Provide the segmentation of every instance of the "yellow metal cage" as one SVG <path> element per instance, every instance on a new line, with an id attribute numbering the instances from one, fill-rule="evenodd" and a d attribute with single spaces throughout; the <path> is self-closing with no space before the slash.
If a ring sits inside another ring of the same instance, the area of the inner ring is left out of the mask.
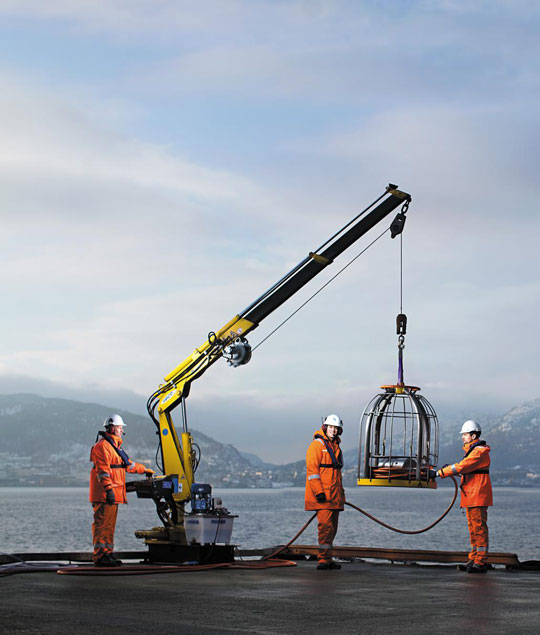
<path id="1" fill-rule="evenodd" d="M 436 489 L 436 483 L 430 472 L 438 463 L 438 441 L 439 433 L 437 416 L 431 404 L 422 396 L 418 394 L 419 387 L 399 385 L 381 386 L 383 391 L 371 400 L 364 410 L 360 423 L 360 436 L 357 485 L 362 486 L 415 487 Z"/>

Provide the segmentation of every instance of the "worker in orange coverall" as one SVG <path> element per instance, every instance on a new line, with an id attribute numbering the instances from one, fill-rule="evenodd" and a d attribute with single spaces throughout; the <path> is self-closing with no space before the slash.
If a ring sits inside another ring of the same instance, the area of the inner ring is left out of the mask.
<path id="1" fill-rule="evenodd" d="M 338 529 L 339 512 L 344 510 L 345 495 L 342 483 L 342 474 L 343 460 L 340 446 L 340 436 L 343 430 L 343 422 L 337 415 L 331 414 L 325 418 L 320 430 L 314 433 L 313 440 L 308 448 L 306 458 L 306 469 L 305 509 L 309 511 L 317 510 L 318 528 L 318 562 L 317 569 L 321 570 L 334 569 L 340 569 L 342 566 L 332 560 L 332 553 L 333 541 Z"/>
<path id="2" fill-rule="evenodd" d="M 469 420 L 462 425 L 461 433 L 465 455 L 461 461 L 452 465 L 443 466 L 436 474 L 442 478 L 452 475 L 461 475 L 461 507 L 465 509 L 470 537 L 471 549 L 469 555 L 469 562 L 465 565 L 460 565 L 460 569 L 465 570 L 469 573 L 485 573 L 487 569 L 487 558 L 489 542 L 487 519 L 487 507 L 493 505 L 492 487 L 489 474 L 490 458 L 490 448 L 484 440 L 480 440 L 481 428 L 476 422 Z"/>
<path id="3" fill-rule="evenodd" d="M 125 424 L 121 416 L 114 414 L 104 421 L 105 432 L 99 432 L 97 437 L 103 437 L 91 448 L 90 459 L 93 463 L 90 476 L 90 491 L 89 498 L 93 507 L 94 521 L 92 525 L 93 545 L 93 557 L 94 565 L 98 567 L 120 566 L 122 562 L 113 556 L 114 535 L 118 509 L 118 505 L 127 503 L 126 493 L 125 476 L 126 471 L 133 473 L 146 474 L 149 478 L 154 472 L 140 463 L 132 462 L 121 447 Z"/>

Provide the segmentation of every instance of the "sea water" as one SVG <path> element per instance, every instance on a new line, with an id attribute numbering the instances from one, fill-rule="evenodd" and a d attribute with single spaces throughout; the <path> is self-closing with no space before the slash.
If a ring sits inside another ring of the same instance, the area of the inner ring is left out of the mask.
<path id="1" fill-rule="evenodd" d="M 64 551 L 91 551 L 92 510 L 86 488 L 17 488 L 0 488 L 0 552 L 6 553 Z M 238 516 L 234 522 L 231 542 L 243 549 L 265 548 L 287 543 L 312 515 L 304 510 L 304 488 L 278 489 L 214 489 L 213 496 L 220 497 L 231 513 Z M 436 527 L 425 533 L 410 536 L 391 532 L 348 506 L 341 515 L 335 545 L 438 550 L 468 550 L 468 536 L 466 520 L 458 501 L 450 512 Z M 490 550 L 516 553 L 521 561 L 533 559 L 540 560 L 540 489 L 498 487 L 494 489 L 494 506 L 489 509 Z M 446 510 L 452 498 L 453 488 L 444 487 L 434 490 L 370 487 L 351 487 L 346 490 L 347 500 L 393 526 L 404 530 L 416 530 L 430 525 Z M 134 530 L 149 529 L 160 525 L 152 499 L 137 499 L 136 494 L 128 494 L 128 505 L 120 505 L 115 542 L 116 550 L 139 550 L 145 548 L 143 542 L 135 538 Z M 316 544 L 316 519 L 297 540 L 297 544 Z"/>

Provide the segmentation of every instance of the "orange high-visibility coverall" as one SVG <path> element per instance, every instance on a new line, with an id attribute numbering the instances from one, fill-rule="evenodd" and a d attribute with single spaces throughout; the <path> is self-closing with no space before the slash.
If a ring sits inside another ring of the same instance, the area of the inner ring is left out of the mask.
<path id="1" fill-rule="evenodd" d="M 148 469 L 142 464 L 131 461 L 125 466 L 120 456 L 106 439 L 102 438 L 91 448 L 90 459 L 93 463 L 90 475 L 90 488 L 89 499 L 93 506 L 94 520 L 92 525 L 93 547 L 93 559 L 95 563 L 105 554 L 112 555 L 114 543 L 114 535 L 118 509 L 118 504 L 127 504 L 125 481 L 125 471 L 142 474 Z M 102 432 L 103 437 L 107 436 L 119 448 L 122 443 L 121 437 Z M 106 503 L 107 490 L 114 492 L 115 504 Z"/>
<path id="2" fill-rule="evenodd" d="M 332 561 L 332 551 L 333 541 L 338 529 L 339 512 L 344 509 L 345 495 L 342 483 L 341 469 L 334 467 L 325 442 L 329 444 L 338 462 L 342 462 L 340 445 L 340 441 L 337 436 L 334 441 L 330 441 L 322 429 L 314 433 L 314 438 L 307 450 L 306 461 L 306 468 L 305 509 L 309 511 L 316 510 L 318 522 L 318 540 L 319 544 L 318 561 L 323 564 Z M 316 494 L 324 493 L 327 501 L 323 502 L 317 501 Z"/>
<path id="3" fill-rule="evenodd" d="M 465 508 L 470 538 L 471 547 L 468 559 L 478 565 L 486 565 L 489 543 L 489 536 L 487 522 L 487 507 L 493 505 L 492 487 L 489 474 L 490 458 L 490 448 L 485 441 L 475 440 L 464 445 L 465 457 L 458 463 L 441 468 L 438 473 L 442 478 L 452 475 L 461 475 L 461 498 L 460 507 Z"/>

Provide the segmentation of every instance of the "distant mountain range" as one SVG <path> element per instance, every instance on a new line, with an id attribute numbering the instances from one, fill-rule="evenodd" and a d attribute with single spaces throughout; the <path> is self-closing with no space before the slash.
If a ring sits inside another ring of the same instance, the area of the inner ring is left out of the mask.
<path id="1" fill-rule="evenodd" d="M 90 467 L 89 452 L 106 417 L 112 413 L 110 407 L 94 404 L 62 399 L 45 398 L 30 394 L 0 395 L 0 485 L 87 485 Z M 192 434 L 201 451 L 201 459 L 197 475 L 197 480 L 223 487 L 272 487 L 272 475 L 255 467 L 230 444 L 222 444 L 199 432 L 192 430 Z M 115 410 L 127 421 L 124 447 L 131 459 L 148 464 L 158 471 L 158 439 L 155 427 L 149 418 L 120 410 Z"/>
<path id="2" fill-rule="evenodd" d="M 90 466 L 89 450 L 111 409 L 102 405 L 62 399 L 45 398 L 31 394 L 0 395 L 0 486 L 19 485 L 87 485 Z M 492 448 L 492 479 L 499 484 L 540 486 L 540 398 L 512 409 L 502 417 L 475 416 L 483 427 L 485 437 Z M 303 486 L 305 481 L 305 458 L 285 465 L 276 465 L 262 461 L 258 456 L 238 450 L 230 444 L 223 444 L 193 429 L 192 434 L 201 451 L 201 459 L 196 477 L 199 482 L 210 482 L 216 487 L 264 487 Z M 127 422 L 125 448 L 133 459 L 156 467 L 158 439 L 153 425 L 149 418 L 119 410 Z M 445 416 L 445 428 L 441 433 L 439 464 L 456 462 L 462 454 L 459 429 L 463 419 L 457 414 L 454 422 Z M 345 463 L 344 480 L 348 486 L 356 483 L 358 450 L 352 449 L 344 452 Z"/>

